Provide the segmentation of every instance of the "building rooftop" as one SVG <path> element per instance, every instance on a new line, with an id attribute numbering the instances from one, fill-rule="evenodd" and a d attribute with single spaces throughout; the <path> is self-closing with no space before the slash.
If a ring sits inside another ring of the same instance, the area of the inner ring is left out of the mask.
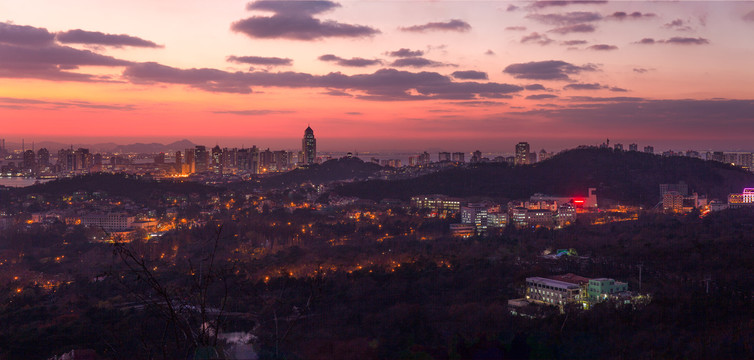
<path id="1" fill-rule="evenodd" d="M 570 283 L 577 284 L 584 284 L 588 283 L 590 279 L 588 278 L 577 275 L 570 273 L 566 274 L 560 275 L 555 275 L 550 277 L 551 279 Z"/>
<path id="2" fill-rule="evenodd" d="M 576 284 L 568 282 L 540 277 L 531 277 L 526 279 L 527 282 L 535 282 L 541 284 L 558 288 L 562 288 L 569 289 L 579 288 L 580 287 Z"/>

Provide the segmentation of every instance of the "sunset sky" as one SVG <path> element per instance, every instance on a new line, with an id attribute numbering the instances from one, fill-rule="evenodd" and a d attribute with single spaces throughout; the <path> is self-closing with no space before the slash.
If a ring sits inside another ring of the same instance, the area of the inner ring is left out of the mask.
<path id="1" fill-rule="evenodd" d="M 0 1 L 0 137 L 10 142 L 54 140 L 64 142 L 170 142 L 185 138 L 197 143 L 296 149 L 307 125 L 314 129 L 320 150 L 388 150 L 509 151 L 517 141 L 529 141 L 534 149 L 552 150 L 605 141 L 654 145 L 659 149 L 754 150 L 754 2 L 543 1 L 539 2 L 468 1 L 212 1 L 138 0 L 122 1 L 78 0 L 56 1 Z"/>

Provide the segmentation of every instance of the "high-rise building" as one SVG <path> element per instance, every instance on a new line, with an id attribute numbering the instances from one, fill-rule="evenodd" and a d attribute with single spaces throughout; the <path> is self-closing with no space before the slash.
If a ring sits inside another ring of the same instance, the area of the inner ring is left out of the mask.
<path id="1" fill-rule="evenodd" d="M 166 157 L 164 152 L 160 152 L 160 153 L 154 156 L 154 164 L 163 164 L 165 163 L 165 159 Z"/>
<path id="2" fill-rule="evenodd" d="M 185 162 L 186 168 L 184 172 L 189 174 L 195 172 L 195 150 L 193 149 L 186 149 L 184 152 L 185 158 Z"/>
<path id="3" fill-rule="evenodd" d="M 472 153 L 471 163 L 477 163 L 482 161 L 482 155 L 481 151 L 477 150 Z"/>
<path id="4" fill-rule="evenodd" d="M 519 142 L 515 147 L 515 165 L 526 165 L 530 163 L 529 157 L 530 155 L 530 145 L 526 142 Z"/>
<path id="5" fill-rule="evenodd" d="M 215 147 L 211 149 L 210 170 L 215 173 L 222 173 L 222 156 L 223 152 L 219 146 L 220 145 L 216 145 Z"/>
<path id="6" fill-rule="evenodd" d="M 178 151 L 175 154 L 175 168 L 177 173 L 180 174 L 183 172 L 182 154 L 180 153 L 182 152 Z"/>
<path id="7" fill-rule="evenodd" d="M 276 165 L 274 161 L 274 153 L 269 148 L 259 152 L 259 163 L 260 173 L 264 173 L 274 171 L 276 171 Z"/>
<path id="8" fill-rule="evenodd" d="M 83 172 L 88 172 L 93 164 L 93 154 L 89 152 L 89 149 L 80 148 L 75 151 L 76 170 Z"/>
<path id="9" fill-rule="evenodd" d="M 237 153 L 238 149 L 236 148 L 228 149 L 230 148 L 223 148 L 223 151 L 221 164 L 224 171 L 226 171 L 231 168 L 237 168 Z"/>
<path id="10" fill-rule="evenodd" d="M 289 155 L 287 151 L 283 150 L 273 151 L 273 165 L 276 171 L 280 172 L 288 170 L 288 164 L 289 162 L 288 157 Z"/>
<path id="11" fill-rule="evenodd" d="M 448 152 L 439 152 L 438 157 L 438 161 L 441 162 L 445 162 L 450 161 L 451 157 L 451 154 Z"/>
<path id="12" fill-rule="evenodd" d="M 629 144 L 629 151 L 638 151 L 638 145 L 635 143 L 631 143 L 633 144 Z"/>
<path id="13" fill-rule="evenodd" d="M 614 150 L 619 151 L 623 151 L 623 145 L 620 143 L 615 143 L 614 146 Z"/>
<path id="14" fill-rule="evenodd" d="M 303 162 L 307 165 L 314 164 L 316 157 L 316 140 L 314 136 L 312 128 L 307 126 L 304 136 L 302 140 L 302 144 Z"/>
<path id="15" fill-rule="evenodd" d="M 29 170 L 34 170 L 36 163 L 36 155 L 33 150 L 26 150 L 23 154 L 23 168 Z"/>
<path id="16" fill-rule="evenodd" d="M 679 193 L 680 192 L 674 191 L 669 191 L 663 194 L 663 210 L 666 212 L 671 212 L 678 213 L 682 212 L 684 196 Z"/>
<path id="17" fill-rule="evenodd" d="M 430 164 L 431 161 L 429 152 L 428 154 L 426 151 L 419 155 L 419 165 L 426 165 Z"/>
<path id="18" fill-rule="evenodd" d="M 62 171 L 82 173 L 88 172 L 93 164 L 94 160 L 94 156 L 90 153 L 88 149 L 80 148 L 76 150 L 70 149 L 61 149 L 58 153 L 58 165 Z"/>
<path id="19" fill-rule="evenodd" d="M 644 150 L 645 153 L 654 154 L 654 150 L 653 146 L 646 146 L 645 145 Z"/>
<path id="20" fill-rule="evenodd" d="M 194 168 L 195 172 L 200 173 L 209 171 L 209 153 L 206 148 L 207 147 L 200 145 L 196 145 L 194 152 L 194 160 L 195 164 Z"/>
<path id="21" fill-rule="evenodd" d="M 37 153 L 37 163 L 42 167 L 44 167 L 49 166 L 50 160 L 50 155 L 49 151 L 45 148 L 41 148 Z"/>
<path id="22" fill-rule="evenodd" d="M 98 153 L 95 153 L 93 159 L 93 165 L 97 166 L 101 166 L 103 163 L 103 158 L 102 154 Z"/>
<path id="23" fill-rule="evenodd" d="M 541 149 L 541 150 L 538 155 L 538 160 L 539 162 L 544 161 L 552 157 L 554 154 L 550 152 L 548 152 L 544 149 Z"/>
<path id="24" fill-rule="evenodd" d="M 465 161 L 465 153 L 461 152 L 455 152 L 452 154 L 452 158 L 453 162 L 464 163 Z"/>
<path id="25" fill-rule="evenodd" d="M 245 171 L 252 174 L 257 174 L 259 167 L 259 153 L 257 148 L 254 145 L 251 149 L 245 148 L 239 149 L 237 152 L 237 166 L 239 170 Z"/>

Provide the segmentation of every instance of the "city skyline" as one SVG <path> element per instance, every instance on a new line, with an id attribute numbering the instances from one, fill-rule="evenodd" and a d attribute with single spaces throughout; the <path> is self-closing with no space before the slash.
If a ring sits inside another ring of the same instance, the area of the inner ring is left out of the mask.
<path id="1" fill-rule="evenodd" d="M 320 151 L 417 151 L 439 149 L 450 151 L 509 151 L 519 141 L 528 141 L 534 150 L 556 151 L 581 145 L 597 145 L 609 137 L 612 143 L 651 145 L 657 150 L 748 150 L 754 124 L 754 89 L 748 86 L 754 79 L 754 70 L 749 65 L 754 49 L 747 36 L 754 28 L 754 4 L 734 2 L 653 3 L 615 2 L 350 2 L 297 2 L 239 1 L 223 4 L 137 1 L 121 4 L 81 1 L 66 2 L 30 1 L 4 4 L 0 26 L 0 115 L 4 120 L 4 137 L 10 142 L 55 141 L 64 143 L 139 142 L 170 142 L 186 138 L 195 143 L 296 149 L 302 128 L 309 124 L 317 131 Z"/>

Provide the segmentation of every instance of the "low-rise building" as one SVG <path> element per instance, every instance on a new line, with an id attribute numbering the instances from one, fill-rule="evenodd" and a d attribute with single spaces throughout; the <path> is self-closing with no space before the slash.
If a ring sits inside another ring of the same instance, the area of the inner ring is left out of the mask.
<path id="1" fill-rule="evenodd" d="M 463 224 L 470 224 L 475 226 L 477 234 L 483 235 L 487 232 L 488 227 L 496 228 L 500 228 L 505 226 L 507 222 L 507 218 L 503 212 L 502 214 L 499 205 L 493 205 L 488 202 L 483 202 L 481 203 L 469 203 L 465 206 L 461 207 L 461 220 Z"/>
<path id="2" fill-rule="evenodd" d="M 587 295 L 590 302 L 599 302 L 617 295 L 622 292 L 628 291 L 628 283 L 616 281 L 614 279 L 604 278 L 597 278 L 595 279 L 590 279 L 587 288 Z"/>
<path id="3" fill-rule="evenodd" d="M 432 195 L 421 195 L 412 197 L 410 201 L 411 207 L 418 209 L 427 208 L 434 212 L 441 212 L 443 211 L 456 212 L 460 211 L 461 203 L 461 199 L 449 197 L 449 196 L 438 194 L 434 194 Z"/>
<path id="4" fill-rule="evenodd" d="M 555 219 L 553 211 L 547 210 L 542 210 L 536 209 L 534 210 L 521 207 L 514 207 L 509 210 L 510 219 L 512 224 L 518 227 L 536 227 L 540 226 L 547 227 L 553 227 Z"/>
<path id="5" fill-rule="evenodd" d="M 105 214 L 101 213 L 92 213 L 81 217 L 81 224 L 87 226 L 96 227 L 108 232 L 123 231 L 131 228 L 134 221 L 134 217 L 130 216 L 126 213 L 109 213 Z"/>
<path id="6" fill-rule="evenodd" d="M 663 210 L 664 212 L 679 213 L 683 212 L 683 204 L 684 196 L 677 191 L 668 191 L 663 194 L 663 198 L 662 202 Z"/>
<path id="7" fill-rule="evenodd" d="M 466 224 L 450 224 L 450 231 L 452 236 L 462 237 L 463 238 L 467 238 L 475 235 L 475 231 L 476 229 L 474 225 Z"/>
<path id="8" fill-rule="evenodd" d="M 567 203 L 559 205 L 555 216 L 555 224 L 559 227 L 569 225 L 575 221 L 577 217 L 577 212 L 576 208 L 573 203 Z"/>
<path id="9" fill-rule="evenodd" d="M 533 203 L 544 201 L 556 202 L 557 204 L 572 203 L 577 207 L 590 208 L 597 208 L 598 204 L 596 192 L 596 188 L 588 188 L 588 194 L 586 197 L 580 196 L 555 196 L 540 194 L 535 194 L 530 197 L 530 202 Z"/>
<path id="10" fill-rule="evenodd" d="M 556 280 L 539 277 L 526 278 L 526 299 L 531 301 L 560 306 L 571 303 L 575 303 L 582 300 L 581 287 L 577 284 Z"/>
<path id="11" fill-rule="evenodd" d="M 754 188 L 744 188 L 742 193 L 735 193 L 729 194 L 728 201 L 728 207 L 733 208 L 745 206 L 750 206 L 754 205 Z"/>

